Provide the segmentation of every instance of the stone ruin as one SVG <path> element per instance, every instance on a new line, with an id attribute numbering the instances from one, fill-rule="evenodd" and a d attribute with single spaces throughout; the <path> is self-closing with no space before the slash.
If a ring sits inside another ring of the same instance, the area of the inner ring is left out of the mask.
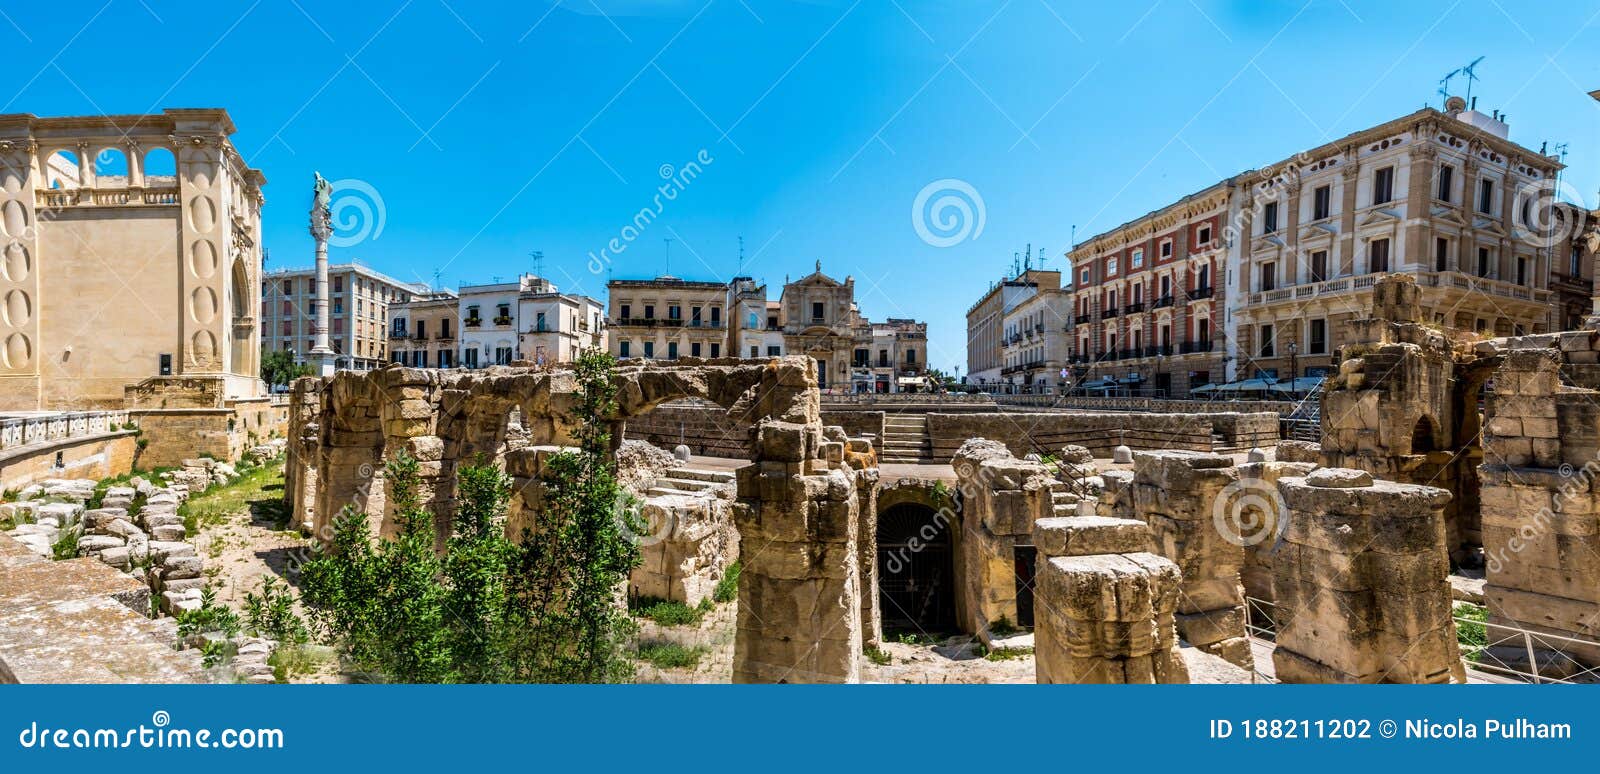
<path id="1" fill-rule="evenodd" d="M 1242 544 L 1216 525 L 1213 512 L 1217 503 L 1226 497 L 1224 490 L 1236 486 L 1240 476 L 1228 457 L 1194 452 L 1136 452 L 1131 487 L 1133 518 L 1150 526 L 1157 553 L 1176 563 L 1183 574 L 1177 602 L 1176 622 L 1179 635 L 1203 651 L 1217 655 L 1234 664 L 1247 668 L 1253 663 L 1245 626 L 1245 599 L 1240 574 L 1245 559 Z"/>
<path id="2" fill-rule="evenodd" d="M 869 443 L 822 425 L 814 360 L 796 356 L 761 361 L 681 359 L 670 364 L 623 365 L 614 370 L 619 392 L 610 436 L 619 449 L 626 420 L 671 399 L 700 398 L 726 408 L 733 422 L 751 426 L 753 464 L 739 470 L 732 512 L 740 534 L 742 567 L 733 678 L 740 682 L 836 682 L 857 680 L 863 639 L 861 542 L 870 538 L 871 518 L 863 518 L 862 492 L 876 483 L 876 458 Z M 509 530 L 538 517 L 544 460 L 573 442 L 572 411 L 579 396 L 572 372 L 501 366 L 479 371 L 445 371 L 392 366 L 368 372 L 340 372 L 331 377 L 301 379 L 292 391 L 289 470 L 285 496 L 300 518 L 308 515 L 313 536 L 325 542 L 332 535 L 333 521 L 348 506 L 372 523 L 376 534 L 393 534 L 393 515 L 381 473 L 383 461 L 402 450 L 418 461 L 420 502 L 437 516 L 440 544 L 451 533 L 457 464 L 482 456 L 503 465 L 515 484 L 508 519 Z"/>
<path id="3" fill-rule="evenodd" d="M 1277 483 L 1289 510 L 1284 542 L 1272 560 L 1278 613 L 1274 668 L 1279 681 L 1293 683 L 1417 683 L 1466 682 L 1453 620 L 1443 510 L 1451 495 L 1444 489 L 1374 480 L 1369 472 L 1323 467 L 1302 477 L 1284 477 Z"/>
<path id="4" fill-rule="evenodd" d="M 1174 616 L 1180 594 L 1181 572 L 1174 562 L 1152 553 L 1150 528 L 1141 521 L 1095 516 L 1045 517 L 1034 523 L 1033 538 L 1042 560 L 1038 572 L 1038 608 L 1035 614 L 1035 648 L 1037 683 L 1189 683 L 1189 672 L 1179 652 Z"/>

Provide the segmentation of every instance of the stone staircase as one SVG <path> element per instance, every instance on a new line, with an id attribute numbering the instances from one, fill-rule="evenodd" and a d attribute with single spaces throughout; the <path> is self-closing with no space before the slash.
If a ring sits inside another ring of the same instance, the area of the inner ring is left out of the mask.
<path id="1" fill-rule="evenodd" d="M 665 475 L 657 479 L 654 486 L 647 491 L 647 496 L 694 495 L 721 485 L 733 484 L 736 478 L 732 472 L 681 467 L 677 467 L 668 470 Z"/>
<path id="2" fill-rule="evenodd" d="M 933 460 L 932 444 L 927 432 L 926 415 L 921 413 L 890 413 L 885 416 L 885 429 L 879 452 L 879 462 L 887 463 L 931 464 Z"/>

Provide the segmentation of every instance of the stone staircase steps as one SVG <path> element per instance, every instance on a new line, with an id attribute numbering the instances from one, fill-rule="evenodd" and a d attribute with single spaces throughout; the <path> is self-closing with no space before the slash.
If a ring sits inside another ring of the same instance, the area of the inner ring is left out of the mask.
<path id="1" fill-rule="evenodd" d="M 915 464 L 928 464 L 934 459 L 932 445 L 927 433 L 925 414 L 890 414 L 885 417 L 885 429 L 880 441 L 879 456 L 880 462 Z"/>

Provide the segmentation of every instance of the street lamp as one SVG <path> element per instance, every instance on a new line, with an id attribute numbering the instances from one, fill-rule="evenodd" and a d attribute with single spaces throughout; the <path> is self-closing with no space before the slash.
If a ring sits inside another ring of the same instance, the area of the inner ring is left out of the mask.
<path id="1" fill-rule="evenodd" d="M 1298 364 L 1297 359 L 1298 347 L 1296 342 L 1291 342 L 1288 347 L 1291 361 L 1290 390 L 1292 393 L 1297 389 L 1296 380 L 1298 377 Z"/>

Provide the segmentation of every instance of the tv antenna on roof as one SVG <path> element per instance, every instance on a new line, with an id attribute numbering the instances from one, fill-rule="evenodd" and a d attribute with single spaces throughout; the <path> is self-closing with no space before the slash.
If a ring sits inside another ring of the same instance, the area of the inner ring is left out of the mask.
<path id="1" fill-rule="evenodd" d="M 533 250 L 528 253 L 532 260 L 533 273 L 537 276 L 543 278 L 543 271 L 542 267 L 544 259 L 544 255 L 542 250 Z"/>
<path id="2" fill-rule="evenodd" d="M 433 289 L 437 290 L 441 289 L 440 285 L 441 269 L 435 268 L 433 272 Z"/>
<path id="3" fill-rule="evenodd" d="M 1478 78 L 1475 73 L 1476 66 L 1484 60 L 1486 56 L 1480 56 L 1467 65 L 1452 71 L 1440 80 L 1439 94 L 1446 99 L 1450 96 L 1448 89 L 1450 80 L 1458 75 L 1465 76 L 1468 82 L 1465 98 L 1470 106 L 1472 85 Z"/>
<path id="4" fill-rule="evenodd" d="M 665 244 L 665 253 L 666 275 L 670 277 L 670 244 L 674 241 L 672 237 L 667 237 L 662 239 Z"/>

